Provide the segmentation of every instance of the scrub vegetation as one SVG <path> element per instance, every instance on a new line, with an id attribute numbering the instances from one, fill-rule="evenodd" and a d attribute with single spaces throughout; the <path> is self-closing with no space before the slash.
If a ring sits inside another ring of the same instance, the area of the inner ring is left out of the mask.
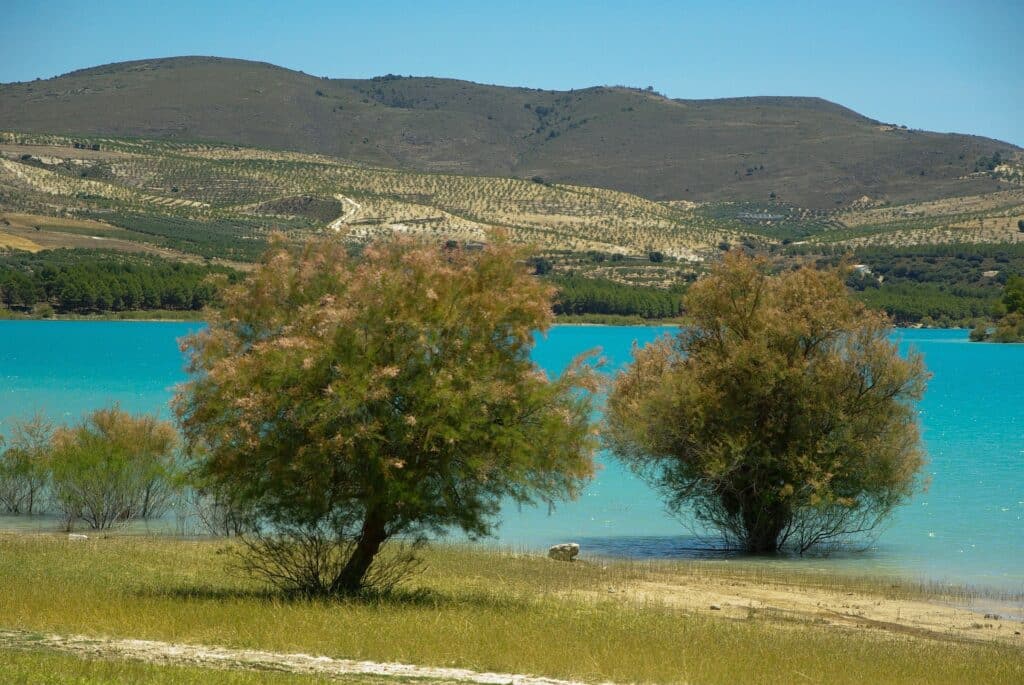
<path id="1" fill-rule="evenodd" d="M 1002 298 L 994 308 L 994 321 L 992 327 L 982 322 L 971 332 L 971 339 L 975 341 L 1012 342 L 1024 342 L 1024 276 L 1015 276 L 1007 280 Z"/>
<path id="2" fill-rule="evenodd" d="M 71 531 L 80 523 L 93 530 L 105 530 L 130 521 L 159 519 L 177 502 L 185 484 L 185 467 L 177 433 L 172 425 L 148 415 L 133 416 L 115 406 L 90 412 L 73 426 L 57 426 L 41 414 L 13 423 L 6 445 L 0 441 L 0 506 L 6 514 L 31 516 L 48 512 L 58 517 L 64 530 Z"/>

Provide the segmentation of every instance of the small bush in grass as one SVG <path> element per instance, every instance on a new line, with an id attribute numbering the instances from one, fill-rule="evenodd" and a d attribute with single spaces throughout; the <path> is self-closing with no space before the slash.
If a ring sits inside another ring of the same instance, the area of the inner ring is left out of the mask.
<path id="1" fill-rule="evenodd" d="M 45 302 L 38 302 L 32 306 L 32 315 L 37 318 L 48 319 L 53 317 L 55 313 L 53 306 Z"/>

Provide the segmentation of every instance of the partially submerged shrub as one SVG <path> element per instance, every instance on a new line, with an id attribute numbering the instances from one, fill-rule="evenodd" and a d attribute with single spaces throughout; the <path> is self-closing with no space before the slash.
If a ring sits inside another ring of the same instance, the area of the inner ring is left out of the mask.
<path id="1" fill-rule="evenodd" d="M 49 462 L 50 442 L 53 432 L 53 425 L 37 412 L 31 419 L 15 422 L 7 449 L 0 453 L 0 506 L 9 513 L 31 515 L 42 512 L 49 476 Z"/>
<path id="2" fill-rule="evenodd" d="M 200 529 L 207 534 L 219 537 L 240 537 L 244 531 L 246 524 L 246 516 L 237 504 L 233 503 L 229 493 L 217 491 L 216 487 L 202 481 L 196 473 L 192 473 L 188 487 L 187 502 L 189 511 L 196 521 Z"/>
<path id="3" fill-rule="evenodd" d="M 919 353 L 901 359 L 896 345 L 887 340 L 889 320 L 853 300 L 838 275 L 806 268 L 771 277 L 765 263 L 730 253 L 711 275 L 692 286 L 683 301 L 691 322 L 675 339 L 663 339 L 635 352 L 635 362 L 619 375 L 608 400 L 606 440 L 613 451 L 665 493 L 671 508 L 691 511 L 699 520 L 718 530 L 730 543 L 751 552 L 764 553 L 790 547 L 802 552 L 813 546 L 870 530 L 911 494 L 923 463 L 914 402 L 921 397 L 927 376 Z"/>
<path id="4" fill-rule="evenodd" d="M 60 429 L 54 434 L 51 461 L 53 499 L 69 531 L 79 518 L 94 529 L 107 529 L 117 522 L 137 518 L 155 518 L 164 513 L 178 485 L 177 437 L 172 425 L 150 416 L 133 416 L 115 407 L 93 411 L 76 426 Z"/>

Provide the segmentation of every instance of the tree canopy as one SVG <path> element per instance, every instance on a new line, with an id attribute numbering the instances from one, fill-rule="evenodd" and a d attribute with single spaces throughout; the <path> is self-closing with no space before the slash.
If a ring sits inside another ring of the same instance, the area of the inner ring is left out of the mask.
<path id="1" fill-rule="evenodd" d="M 150 415 L 134 416 L 115 406 L 90 412 L 77 425 L 60 428 L 53 434 L 50 459 L 53 498 L 69 530 L 76 520 L 81 519 L 94 529 L 105 529 L 123 520 L 157 517 L 165 511 L 176 483 L 179 464 L 177 458 L 178 437 L 173 425 Z"/>
<path id="2" fill-rule="evenodd" d="M 994 342 L 1024 342 L 1024 276 L 1010 276 L 1006 281 L 1001 300 L 993 309 L 994 327 L 990 327 L 989 323 L 982 322 L 972 330 L 969 338 L 973 341 L 981 341 L 990 340 Z"/>
<path id="3" fill-rule="evenodd" d="M 676 293 L 649 287 L 631 286 L 604 279 L 571 276 L 552 279 L 557 287 L 554 305 L 555 314 L 594 314 L 637 315 L 646 318 L 665 318 L 680 315 L 680 296 Z"/>
<path id="4" fill-rule="evenodd" d="M 996 328 L 991 337 L 995 342 L 1024 342 L 1024 276 L 1013 276 L 1008 279 L 1005 286 L 1002 303 L 1005 313 L 996 321 Z"/>
<path id="5" fill-rule="evenodd" d="M 214 274 L 230 280 L 238 280 L 239 273 L 224 267 L 176 262 L 152 255 L 127 254 L 105 250 L 59 249 L 32 253 L 24 252 L 0 253 L 0 304 L 12 308 L 29 309 L 37 303 L 49 303 L 62 312 L 88 313 L 92 312 L 153 309 L 200 310 L 215 299 L 218 287 L 208 278 Z"/>
<path id="6" fill-rule="evenodd" d="M 684 299 L 690 322 L 675 339 L 666 338 L 635 351 L 635 361 L 617 377 L 607 403 L 605 439 L 611 450 L 664 491 L 671 509 L 693 511 L 697 519 L 719 530 L 727 541 L 751 552 L 774 552 L 786 546 L 803 551 L 816 544 L 870 529 L 913 492 L 923 462 L 914 403 L 923 393 L 927 376 L 918 353 L 901 359 L 896 346 L 887 339 L 888 320 L 852 299 L 838 274 L 805 268 L 771 276 L 764 262 L 729 253 L 710 275 L 693 285 Z"/>
<path id="7" fill-rule="evenodd" d="M 430 532 L 457 527 L 473 536 L 488 534 L 503 500 L 548 502 L 575 495 L 592 473 L 593 431 L 590 424 L 592 375 L 581 359 L 559 378 L 550 381 L 529 357 L 535 334 L 551 324 L 551 286 L 528 274 L 524 255 L 511 247 L 491 245 L 480 251 L 447 250 L 402 239 L 371 245 L 356 258 L 339 241 L 319 240 L 296 249 L 275 241 L 247 283 L 228 289 L 208 328 L 187 340 L 192 376 L 174 402 L 186 438 L 199 455 L 202 480 L 246 514 L 251 567 L 282 587 L 313 593 L 348 593 L 374 581 L 371 565 L 384 543 L 398 535 L 411 540 Z"/>
<path id="8" fill-rule="evenodd" d="M 1004 289 L 1003 300 L 1007 313 L 1024 313 L 1024 276 L 1013 276 L 1008 279 Z"/>

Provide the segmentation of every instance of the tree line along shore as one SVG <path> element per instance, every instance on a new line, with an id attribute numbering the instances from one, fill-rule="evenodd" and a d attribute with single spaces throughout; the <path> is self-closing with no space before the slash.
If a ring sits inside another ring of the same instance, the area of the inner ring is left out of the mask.
<path id="1" fill-rule="evenodd" d="M 155 255 L 126 253 L 107 250 L 61 249 L 35 253 L 8 251 L 0 253 L 0 313 L 10 318 L 200 319 L 202 310 L 215 302 L 220 286 L 244 279 L 245 271 L 206 262 L 182 262 Z M 974 339 L 1010 342 L 1024 339 L 1017 293 L 1024 270 L 1024 253 L 1013 246 L 963 246 L 950 245 L 884 250 L 870 247 L 852 255 L 815 258 L 817 268 L 836 268 L 844 263 L 852 266 L 845 281 L 856 297 L 873 309 L 886 312 L 896 326 L 923 327 L 959 327 L 975 329 Z M 528 260 L 535 274 L 553 283 L 558 290 L 552 304 L 556 315 L 565 323 L 635 324 L 682 321 L 682 298 L 696 274 L 690 273 L 667 287 L 635 284 L 596 274 L 587 267 L 588 260 L 601 266 L 609 257 L 587 253 L 569 269 L 554 269 L 551 260 L 540 256 Z M 793 268 L 803 257 L 774 257 L 775 269 Z"/>

